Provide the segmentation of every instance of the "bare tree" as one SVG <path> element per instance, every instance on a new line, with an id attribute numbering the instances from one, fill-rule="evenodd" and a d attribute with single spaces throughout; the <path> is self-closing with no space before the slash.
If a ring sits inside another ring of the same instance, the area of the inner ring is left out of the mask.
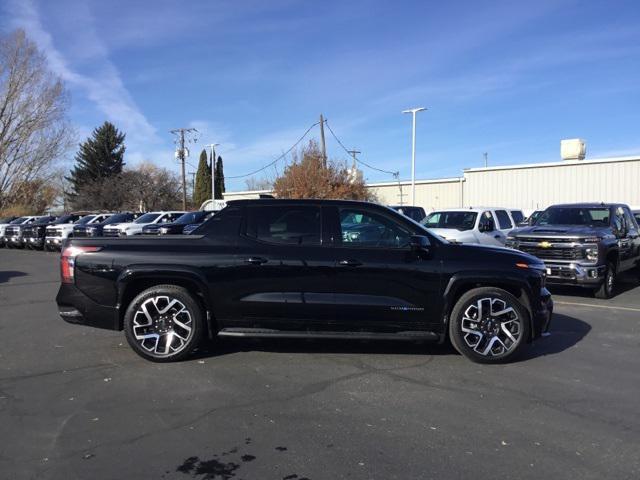
<path id="1" fill-rule="evenodd" d="M 262 178 L 250 177 L 245 180 L 247 190 L 251 191 L 264 190 L 271 190 L 273 187 L 273 182 L 267 178 Z"/>
<path id="2" fill-rule="evenodd" d="M 12 33 L 0 37 L 0 209 L 18 201 L 25 186 L 50 174 L 48 169 L 70 146 L 71 132 L 66 116 L 68 105 L 68 98 L 61 80 L 49 71 L 45 57 L 27 37 L 23 30 L 17 30 Z"/>
<path id="3" fill-rule="evenodd" d="M 373 201 L 376 197 L 366 186 L 363 180 L 355 177 L 351 174 L 345 162 L 341 162 L 331 159 L 324 165 L 323 156 L 316 142 L 311 140 L 308 145 L 293 155 L 292 161 L 285 169 L 283 175 L 276 179 L 273 186 L 274 194 L 279 198 L 310 198 L 364 200 Z"/>

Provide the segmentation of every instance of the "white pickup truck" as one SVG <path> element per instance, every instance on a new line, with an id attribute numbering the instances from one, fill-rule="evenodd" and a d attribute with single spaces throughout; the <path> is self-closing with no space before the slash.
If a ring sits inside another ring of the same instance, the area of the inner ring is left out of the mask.
<path id="1" fill-rule="evenodd" d="M 104 213 L 102 214 L 92 214 L 83 216 L 75 222 L 58 224 L 48 227 L 47 226 L 44 246 L 45 250 L 60 249 L 65 240 L 70 236 L 72 236 L 74 226 L 81 224 L 85 224 L 100 223 L 113 214 L 109 213 Z"/>
<path id="2" fill-rule="evenodd" d="M 451 209 L 439 210 L 429 213 L 421 223 L 434 233 L 452 242 L 459 243 L 472 243 L 499 246 L 504 246 L 507 234 L 517 226 L 511 215 L 510 209 L 498 207 L 476 207 L 465 209 Z"/>

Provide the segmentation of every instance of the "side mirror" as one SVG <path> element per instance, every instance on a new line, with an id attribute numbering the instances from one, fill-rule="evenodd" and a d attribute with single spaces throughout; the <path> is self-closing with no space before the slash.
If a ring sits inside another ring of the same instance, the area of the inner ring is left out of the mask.
<path id="1" fill-rule="evenodd" d="M 410 249 L 413 251 L 428 251 L 430 244 L 429 240 L 426 236 L 420 235 L 414 235 L 410 237 Z"/>

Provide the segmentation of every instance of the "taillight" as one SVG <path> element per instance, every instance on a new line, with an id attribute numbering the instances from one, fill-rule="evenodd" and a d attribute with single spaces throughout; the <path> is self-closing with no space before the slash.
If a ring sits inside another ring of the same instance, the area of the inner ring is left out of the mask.
<path id="1" fill-rule="evenodd" d="M 61 256 L 61 282 L 67 284 L 72 284 L 74 281 L 74 273 L 75 257 L 80 254 L 100 251 L 101 247 L 91 246 L 84 246 L 80 247 L 76 246 L 71 246 L 63 249 Z"/>

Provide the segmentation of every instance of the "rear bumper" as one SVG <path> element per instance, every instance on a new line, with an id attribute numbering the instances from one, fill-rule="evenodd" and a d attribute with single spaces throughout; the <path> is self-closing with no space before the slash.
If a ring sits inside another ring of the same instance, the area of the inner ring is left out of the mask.
<path id="1" fill-rule="evenodd" d="M 58 292 L 56 299 L 59 313 L 62 319 L 69 323 L 85 325 L 100 328 L 112 330 L 122 330 L 119 315 L 119 310 L 115 307 L 101 305 L 95 302 L 78 289 L 75 285 L 62 284 Z"/>
<path id="2" fill-rule="evenodd" d="M 550 285 L 572 285 L 593 288 L 599 287 L 603 283 L 606 267 L 603 265 L 590 265 L 586 266 L 573 263 L 567 264 L 561 264 L 549 262 L 544 262 L 548 270 L 546 283 Z"/>

